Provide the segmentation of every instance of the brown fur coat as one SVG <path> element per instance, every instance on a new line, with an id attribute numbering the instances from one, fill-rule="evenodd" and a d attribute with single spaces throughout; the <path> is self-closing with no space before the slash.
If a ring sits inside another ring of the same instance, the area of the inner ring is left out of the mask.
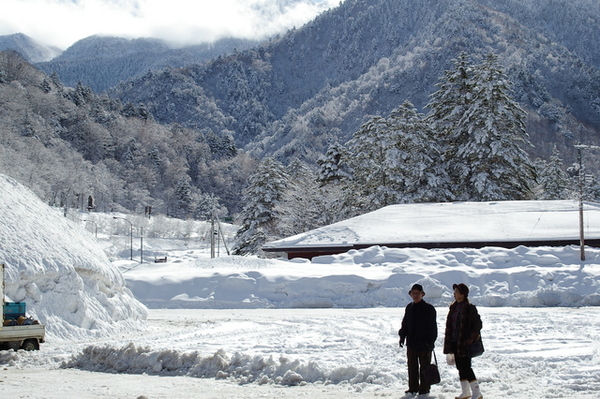
<path id="1" fill-rule="evenodd" d="M 464 347 L 471 343 L 476 339 L 480 337 L 480 333 L 482 328 L 482 322 L 475 305 L 473 305 L 466 299 L 465 299 L 462 311 L 458 323 L 458 338 L 455 356 L 462 357 L 468 356 Z M 444 345 L 444 352 L 445 354 L 453 352 L 452 338 L 453 334 L 452 327 L 452 314 L 457 306 L 457 302 L 453 302 L 450 307 L 446 322 Z"/>

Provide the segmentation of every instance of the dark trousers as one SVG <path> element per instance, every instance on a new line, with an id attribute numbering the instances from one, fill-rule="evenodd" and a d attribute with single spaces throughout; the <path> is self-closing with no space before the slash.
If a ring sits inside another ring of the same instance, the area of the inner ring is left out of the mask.
<path id="1" fill-rule="evenodd" d="M 429 393 L 431 385 L 422 379 L 420 371 L 421 366 L 431 363 L 431 351 L 428 350 L 424 351 L 420 351 L 409 349 L 407 349 L 407 360 L 408 372 L 409 392 Z"/>
<path id="2" fill-rule="evenodd" d="M 459 375 L 460 380 L 465 380 L 472 381 L 477 379 L 472 368 L 472 358 L 467 356 L 468 357 L 458 357 L 456 354 L 457 350 L 456 349 L 456 343 L 452 343 L 453 351 L 455 354 L 455 360 L 456 368 L 458 369 Z"/>

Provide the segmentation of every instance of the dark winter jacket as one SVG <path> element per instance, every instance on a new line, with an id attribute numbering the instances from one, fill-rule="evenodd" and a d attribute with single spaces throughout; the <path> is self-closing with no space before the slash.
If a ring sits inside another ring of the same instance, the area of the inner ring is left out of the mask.
<path id="1" fill-rule="evenodd" d="M 453 336 L 457 337 L 455 356 L 459 357 L 463 357 L 467 356 L 465 346 L 473 342 L 475 339 L 480 338 L 480 334 L 482 327 L 482 322 L 475 305 L 471 304 L 466 298 L 463 302 L 463 307 L 459 318 L 457 327 L 458 331 L 453 331 L 452 315 L 458 305 L 458 301 L 451 304 L 446 323 L 444 343 L 444 353 L 454 353 Z"/>
<path id="2" fill-rule="evenodd" d="M 436 310 L 432 305 L 422 300 L 418 303 L 412 302 L 406 306 L 404 315 L 399 333 L 401 344 L 406 340 L 406 344 L 408 349 L 420 351 L 433 350 L 435 342 L 438 334 L 436 316 Z"/>

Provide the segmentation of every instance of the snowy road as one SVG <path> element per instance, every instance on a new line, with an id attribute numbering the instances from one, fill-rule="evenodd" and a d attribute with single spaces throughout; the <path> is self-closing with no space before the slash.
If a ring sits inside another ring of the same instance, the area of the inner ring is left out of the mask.
<path id="1" fill-rule="evenodd" d="M 397 331 L 404 309 L 392 308 L 367 309 L 189 310 L 150 310 L 147 330 L 103 340 L 72 343 L 49 340 L 39 352 L 0 352 L 0 388 L 7 397 L 56 399 L 76 396 L 80 398 L 214 398 L 218 397 L 283 398 L 401 397 L 406 387 L 405 355 L 397 346 Z M 485 398 L 600 398 L 600 307 L 587 308 L 480 308 L 484 325 L 483 336 L 487 351 L 482 357 L 474 360 L 474 369 L 480 380 Z M 443 383 L 432 387 L 431 398 L 452 399 L 458 391 L 457 371 L 446 364 L 441 349 L 441 333 L 436 348 Z M 437 308 L 440 332 L 446 316 L 446 308 Z"/>

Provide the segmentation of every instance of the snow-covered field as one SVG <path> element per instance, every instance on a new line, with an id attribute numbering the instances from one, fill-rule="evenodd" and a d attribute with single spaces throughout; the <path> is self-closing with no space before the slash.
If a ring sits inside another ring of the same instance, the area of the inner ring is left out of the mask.
<path id="1" fill-rule="evenodd" d="M 473 362 L 485 398 L 600 398 L 600 249 L 586 248 L 586 261 L 579 261 L 579 248 L 497 248 L 440 250 L 372 248 L 306 261 L 287 261 L 227 256 L 221 247 L 218 258 L 210 259 L 206 239 L 206 224 L 161 219 L 143 220 L 134 216 L 70 213 L 66 219 L 60 210 L 49 208 L 16 182 L 0 176 L 0 262 L 6 263 L 6 300 L 26 301 L 29 313 L 47 325 L 47 340 L 37 352 L 0 351 L 0 388 L 7 398 L 215 398 L 220 397 L 283 398 L 402 397 L 407 384 L 405 354 L 397 345 L 397 333 L 410 286 L 418 281 L 425 287 L 426 299 L 437 307 L 441 332 L 454 283 L 465 282 L 472 288 L 471 298 L 482 314 L 485 354 Z M 451 399 L 458 393 L 457 371 L 446 365 L 439 336 L 436 350 L 443 381 L 432 388 L 430 398 Z M 136 237 L 132 249 L 129 226 L 113 216 L 132 219 Z M 167 263 L 154 263 L 155 257 L 167 256 Z M 138 231 L 144 230 L 143 255 Z M 231 236 L 234 229 L 225 227 L 226 236 Z"/>
<path id="2" fill-rule="evenodd" d="M 34 398 L 161 398 L 291 398 L 402 397 L 406 386 L 405 353 L 398 348 L 396 335 L 403 309 L 393 308 L 356 309 L 150 310 L 146 330 L 99 340 L 69 342 L 51 339 L 39 352 L 0 352 L 0 386 L 5 397 Z M 495 308 L 481 307 L 487 353 L 474 360 L 474 368 L 480 380 L 484 398 L 600 398 L 600 308 Z M 433 387 L 430 398 L 451 399 L 458 393 L 457 371 L 445 363 L 439 338 L 436 350 L 443 382 Z M 440 327 L 447 309 L 438 307 Z"/>

